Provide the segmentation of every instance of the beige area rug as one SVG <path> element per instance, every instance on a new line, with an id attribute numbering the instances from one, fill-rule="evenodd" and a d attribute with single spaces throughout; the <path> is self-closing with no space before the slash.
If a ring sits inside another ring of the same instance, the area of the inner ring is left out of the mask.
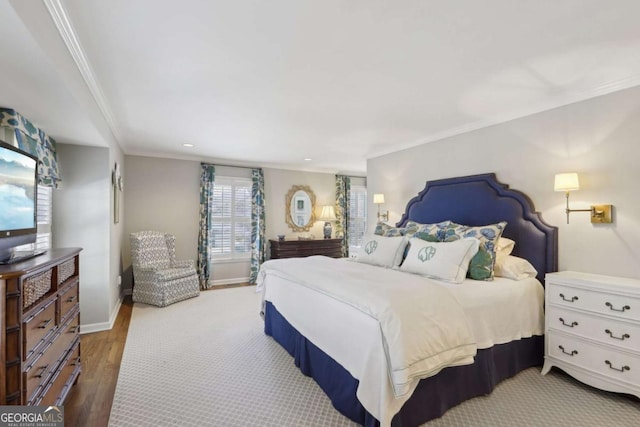
<path id="1" fill-rule="evenodd" d="M 259 315 L 260 296 L 253 286 L 202 292 L 199 297 L 162 308 L 135 304 L 128 334 L 109 423 L 115 426 L 354 426 L 351 422 L 336 411 L 318 386 L 296 368 L 291 357 L 272 339 L 264 335 L 262 320 Z M 447 412 L 442 418 L 429 422 L 428 426 L 582 426 L 640 426 L 640 402 L 629 397 L 598 391 L 554 370 L 547 376 L 541 376 L 538 368 L 531 368 L 500 384 L 491 395 L 472 399 Z"/>

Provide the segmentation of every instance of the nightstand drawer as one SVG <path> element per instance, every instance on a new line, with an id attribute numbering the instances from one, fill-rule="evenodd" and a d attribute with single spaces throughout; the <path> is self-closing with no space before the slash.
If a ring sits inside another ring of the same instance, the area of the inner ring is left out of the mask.
<path id="1" fill-rule="evenodd" d="M 547 294 L 549 299 L 549 303 L 602 314 L 618 317 L 622 319 L 636 320 L 640 322 L 640 299 L 626 296 L 609 294 L 583 289 L 553 284 L 548 284 L 549 288 Z"/>
<path id="2" fill-rule="evenodd" d="M 546 312 L 548 327 L 566 333 L 578 335 L 587 338 L 600 341 L 604 344 L 611 345 L 633 351 L 640 352 L 640 325 L 622 322 L 557 307 L 551 305 Z"/>
<path id="3" fill-rule="evenodd" d="M 620 381 L 636 385 L 640 382 L 640 356 L 607 348 L 588 342 L 584 341 L 579 338 L 556 333 L 553 331 L 548 331 L 548 351 L 551 356 L 568 363 L 614 379 Z"/>

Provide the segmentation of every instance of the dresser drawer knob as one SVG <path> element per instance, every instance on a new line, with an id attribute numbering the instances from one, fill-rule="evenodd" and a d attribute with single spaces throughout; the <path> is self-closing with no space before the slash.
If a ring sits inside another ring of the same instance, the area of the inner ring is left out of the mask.
<path id="1" fill-rule="evenodd" d="M 71 303 L 76 300 L 77 296 L 78 295 L 75 295 L 71 297 L 66 300 L 67 303 Z"/>
<path id="2" fill-rule="evenodd" d="M 50 324 L 53 319 L 54 318 L 51 318 L 47 320 L 44 320 L 40 323 L 42 324 L 37 327 L 40 329 L 44 329 Z"/>
<path id="3" fill-rule="evenodd" d="M 613 306 L 610 302 L 606 302 L 605 305 L 609 307 L 611 311 L 625 312 L 626 310 L 630 310 L 631 307 L 628 305 L 623 306 L 621 309 L 617 309 L 613 307 Z"/>
<path id="4" fill-rule="evenodd" d="M 570 324 L 566 323 L 565 322 L 563 318 L 559 318 L 559 320 L 563 325 L 574 328 L 572 327 L 578 326 L 578 322 L 575 321 Z"/>
<path id="5" fill-rule="evenodd" d="M 563 353 L 568 355 L 573 356 L 578 354 L 578 352 L 577 350 L 573 350 L 570 352 L 565 351 L 564 347 L 562 345 L 558 345 L 559 348 Z"/>
<path id="6" fill-rule="evenodd" d="M 577 301 L 579 298 L 577 296 L 573 296 L 571 299 L 567 299 L 564 294 L 560 293 L 559 295 L 564 301 L 571 302 Z"/>
<path id="7" fill-rule="evenodd" d="M 40 372 L 36 375 L 34 376 L 37 378 L 42 378 L 47 370 L 49 366 L 49 364 L 48 364 L 46 365 L 45 365 L 40 368 Z"/>
<path id="8" fill-rule="evenodd" d="M 616 368 L 612 366 L 611 362 L 608 360 L 605 361 L 605 362 L 609 367 L 609 368 L 620 372 L 629 371 L 630 369 L 630 367 L 625 365 L 620 368 Z"/>
<path id="9" fill-rule="evenodd" d="M 608 329 L 607 330 L 606 328 L 605 333 L 609 334 L 610 337 L 615 339 L 622 340 L 629 339 L 630 337 L 630 335 L 625 333 L 620 337 L 614 336 L 612 332 Z"/>

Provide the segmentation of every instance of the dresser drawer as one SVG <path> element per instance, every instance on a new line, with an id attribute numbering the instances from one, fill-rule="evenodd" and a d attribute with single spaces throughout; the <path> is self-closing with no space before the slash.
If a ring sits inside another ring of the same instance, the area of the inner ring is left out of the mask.
<path id="1" fill-rule="evenodd" d="M 56 346 L 60 352 L 68 349 L 76 339 L 79 335 L 79 312 L 76 312 L 75 316 L 74 316 L 61 328 L 61 332 L 56 338 Z"/>
<path id="2" fill-rule="evenodd" d="M 79 370 L 80 366 L 79 360 L 80 360 L 79 352 L 80 352 L 79 342 L 68 352 L 65 358 L 60 365 L 60 368 L 57 374 L 45 389 L 42 395 L 37 402 L 38 405 L 57 405 L 62 403 L 60 397 L 66 395 L 66 391 L 71 385 L 72 379 L 76 370 Z"/>
<path id="3" fill-rule="evenodd" d="M 34 404 L 34 400 L 42 390 L 42 389 L 56 369 L 59 363 L 59 359 L 60 355 L 58 347 L 54 341 L 49 343 L 40 353 L 33 357 L 29 365 L 26 366 L 24 375 L 25 379 L 27 401 L 30 405 Z"/>
<path id="4" fill-rule="evenodd" d="M 60 321 L 63 321 L 72 310 L 78 305 L 79 291 L 79 282 L 77 277 L 72 284 L 66 287 L 61 291 L 59 295 L 60 307 Z"/>
<path id="5" fill-rule="evenodd" d="M 640 356 L 600 346 L 583 340 L 578 337 L 555 333 L 554 331 L 548 331 L 548 351 L 550 355 L 565 362 L 613 379 L 619 382 L 624 382 L 634 385 L 640 384 Z"/>
<path id="6" fill-rule="evenodd" d="M 599 317 L 582 312 L 578 312 L 553 306 L 547 308 L 546 314 L 548 327 L 552 329 L 559 330 L 563 332 L 577 335 L 599 341 L 603 343 L 632 351 L 640 352 L 640 325 L 616 321 L 603 317 Z"/>
<path id="7" fill-rule="evenodd" d="M 41 344 L 45 342 L 48 336 L 56 326 L 56 321 L 55 317 L 56 313 L 55 300 L 51 300 L 50 302 L 34 315 L 24 321 L 23 330 L 25 335 L 24 340 L 24 359 L 28 359 Z"/>
<path id="8" fill-rule="evenodd" d="M 573 308 L 616 317 L 623 319 L 635 320 L 640 321 L 640 299 L 621 295 L 617 295 L 593 291 L 591 290 L 553 284 L 548 284 L 548 302 L 552 304 Z"/>

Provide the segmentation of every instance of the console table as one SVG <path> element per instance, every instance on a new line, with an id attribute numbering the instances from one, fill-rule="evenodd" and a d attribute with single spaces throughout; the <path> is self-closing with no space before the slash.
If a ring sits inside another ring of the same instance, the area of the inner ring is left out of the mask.
<path id="1" fill-rule="evenodd" d="M 325 239 L 321 240 L 287 240 L 283 241 L 275 240 L 270 240 L 271 250 L 271 259 L 298 257 L 306 257 L 316 255 L 322 255 L 335 258 L 342 258 L 342 252 L 341 245 L 342 239 Z"/>
<path id="2" fill-rule="evenodd" d="M 50 249 L 47 253 L 25 261 L 0 266 L 0 333 L 2 337 L 0 348 L 0 405 L 62 405 L 69 391 L 81 372 L 79 327 L 79 256 L 80 248 Z"/>

